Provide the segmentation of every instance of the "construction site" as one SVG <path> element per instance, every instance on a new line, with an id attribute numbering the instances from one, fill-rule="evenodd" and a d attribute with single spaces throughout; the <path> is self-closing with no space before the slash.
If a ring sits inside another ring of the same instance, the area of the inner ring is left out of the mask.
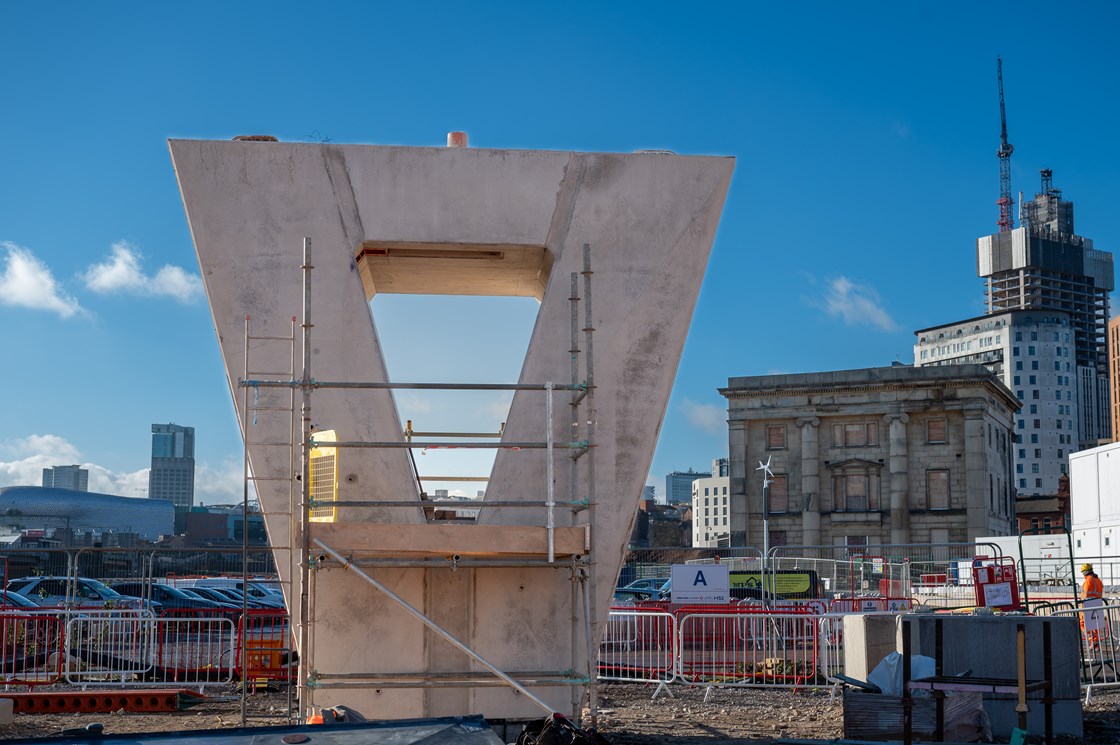
<path id="1" fill-rule="evenodd" d="M 735 537 L 721 548 L 635 549 L 629 541 L 735 166 L 735 158 L 680 155 L 664 150 L 611 153 L 471 148 L 463 132 L 451 132 L 445 148 L 283 142 L 269 135 L 168 142 L 243 443 L 242 550 L 82 547 L 4 549 L 5 601 L 0 612 L 0 733 L 29 741 L 169 742 L 499 743 L 896 742 L 1115 742 L 1120 740 L 1120 609 L 1109 556 L 1094 565 L 1075 557 L 1075 540 L 1066 529 L 966 541 L 910 543 L 918 480 L 906 460 L 909 419 L 928 445 L 947 446 L 960 433 L 916 418 L 943 403 L 892 391 L 886 415 L 858 401 L 867 422 L 837 422 L 832 448 L 861 447 L 847 499 L 821 503 L 820 418 L 787 416 L 806 432 L 770 441 L 732 425 Z M 1062 303 L 1074 321 L 1076 358 L 1086 395 L 1081 441 L 1098 440 L 1107 400 L 1100 378 L 1112 259 L 1073 232 L 1072 208 L 1044 170 L 1042 190 L 1014 226 L 1001 64 L 1000 232 L 976 244 L 989 314 Z M 392 380 L 373 302 L 378 295 L 522 297 L 538 303 L 524 360 L 515 381 Z M 506 418 L 457 431 L 428 427 L 402 393 L 509 394 Z M 966 468 L 995 510 L 992 473 L 1012 473 L 1009 441 L 1022 397 L 993 379 L 983 395 L 1005 407 L 984 422 L 969 408 L 968 437 L 1002 454 L 998 463 Z M 804 526 L 805 546 L 772 539 L 771 457 L 749 464 L 748 448 L 793 452 L 794 442 L 812 444 L 782 478 L 782 499 L 804 490 L 804 508 L 779 519 Z M 160 605 L 156 589 L 237 589 L 241 604 L 217 612 Z M 494 454 L 486 472 L 439 471 L 438 454 L 465 449 Z M 270 540 L 267 552 L 249 544 L 250 503 L 258 504 Z M 949 520 L 949 467 L 944 467 L 944 504 L 929 504 L 927 536 Z M 806 405 L 838 406 L 817 377 L 804 383 Z M 448 483 L 486 486 L 470 504 L 446 495 Z M 117 604 L 95 594 L 103 586 L 137 588 Z M 777 401 L 758 406 L 771 414 L 794 399 L 788 379 Z M 891 543 L 868 541 L 884 516 Z M 1011 483 L 1000 481 L 999 496 L 1010 506 Z M 891 497 L 879 505 L 879 470 Z M 266 584 L 283 597 L 270 605 Z"/>

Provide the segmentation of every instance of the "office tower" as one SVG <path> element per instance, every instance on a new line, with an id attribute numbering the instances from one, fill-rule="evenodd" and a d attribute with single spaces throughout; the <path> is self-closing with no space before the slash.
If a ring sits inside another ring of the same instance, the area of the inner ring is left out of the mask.
<path id="1" fill-rule="evenodd" d="M 76 465 L 56 466 L 42 469 L 42 487 L 48 487 L 68 489 L 79 491 L 88 491 L 88 470 Z"/>
<path id="2" fill-rule="evenodd" d="M 714 477 L 729 476 L 729 459 L 725 457 L 723 458 L 713 459 L 711 469 L 712 476 Z"/>
<path id="3" fill-rule="evenodd" d="M 692 482 L 698 479 L 711 477 L 712 473 L 705 472 L 695 472 L 691 468 L 686 472 L 677 471 L 669 473 L 666 477 L 666 483 L 665 504 L 672 505 L 684 503 L 689 504 L 692 499 Z"/>
<path id="4" fill-rule="evenodd" d="M 173 424 L 152 424 L 152 451 L 148 498 L 170 501 L 177 507 L 193 507 L 194 471 L 194 429 Z"/>

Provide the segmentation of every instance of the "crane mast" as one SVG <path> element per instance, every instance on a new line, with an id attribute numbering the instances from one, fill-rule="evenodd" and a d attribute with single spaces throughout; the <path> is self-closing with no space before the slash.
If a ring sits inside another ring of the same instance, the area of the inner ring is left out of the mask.
<path id="1" fill-rule="evenodd" d="M 1014 201 L 1011 195 L 1010 161 L 1014 148 L 1008 141 L 1007 132 L 1001 58 L 997 56 L 997 72 L 1001 126 L 1000 146 L 997 152 L 1000 165 L 1000 196 L 997 202 L 999 209 L 999 217 L 998 224 L 1000 232 L 1011 231 L 1014 227 L 1013 207 Z"/>

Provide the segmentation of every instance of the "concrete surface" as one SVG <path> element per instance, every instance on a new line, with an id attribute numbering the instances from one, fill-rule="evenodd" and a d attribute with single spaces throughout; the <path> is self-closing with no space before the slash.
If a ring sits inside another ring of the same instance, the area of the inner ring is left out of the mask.
<path id="1" fill-rule="evenodd" d="M 891 653 L 896 651 L 896 644 L 898 636 L 897 623 L 897 616 L 893 614 L 848 614 L 843 619 L 844 659 L 844 674 L 859 681 L 868 681 L 870 674 L 881 661 Z"/>
<path id="2" fill-rule="evenodd" d="M 539 297 L 540 306 L 519 382 L 570 382 L 570 277 L 582 269 L 582 244 L 592 245 L 596 410 L 580 412 L 596 428 L 593 543 L 593 641 L 599 637 L 652 455 L 735 162 L 729 158 L 288 143 L 172 140 L 170 146 L 234 401 L 243 400 L 235 381 L 243 374 L 243 318 L 251 313 L 254 335 L 283 335 L 302 312 L 302 241 L 313 240 L 312 311 L 312 377 L 327 381 L 384 381 L 388 377 L 368 299 L 378 292 L 512 294 Z M 370 572 L 505 671 L 588 671 L 592 659 L 575 611 L 569 570 L 560 568 L 381 569 Z M 404 673 L 477 670 L 477 666 L 351 574 L 335 568 L 315 572 L 311 668 L 330 673 Z M 483 714 L 490 717 L 540 716 L 538 709 L 505 688 L 431 688 L 420 690 L 385 687 L 374 690 L 319 690 L 314 704 L 347 704 L 372 718 Z M 342 450 L 339 473 L 340 500 L 417 500 L 417 508 L 350 508 L 341 519 L 353 524 L 422 525 L 425 521 L 405 450 Z M 401 441 L 402 426 L 389 391 L 324 390 L 313 395 L 312 418 L 318 429 L 335 429 L 342 441 Z M 486 491 L 486 501 L 544 500 L 546 464 L 542 450 L 500 451 Z M 288 413 L 242 418 L 255 476 L 286 476 L 288 449 L 258 443 L 289 439 Z M 544 440 L 543 393 L 517 392 L 505 428 L 506 441 Z M 283 580 L 298 580 L 294 532 L 285 516 L 267 518 Z M 555 490 L 558 500 L 589 495 L 586 457 L 575 474 L 563 455 L 556 460 Z M 543 509 L 482 507 L 480 525 L 544 525 Z M 288 370 L 290 350 L 285 343 L 258 343 L 252 348 L 252 372 Z M 270 513 L 289 509 L 288 483 L 260 481 L 261 502 Z M 584 692 L 552 687 L 533 688 L 558 711 L 572 712 Z M 554 437 L 565 442 L 571 436 L 566 399 L 558 395 Z M 288 392 L 262 391 L 260 405 L 288 406 Z M 559 512 L 558 526 L 586 524 L 589 512 Z M 301 591 L 293 581 L 289 601 Z"/>

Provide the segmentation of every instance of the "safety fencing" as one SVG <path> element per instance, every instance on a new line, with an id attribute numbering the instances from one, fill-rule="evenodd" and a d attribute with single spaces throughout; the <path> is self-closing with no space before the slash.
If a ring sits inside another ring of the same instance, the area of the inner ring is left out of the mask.
<path id="1" fill-rule="evenodd" d="M 63 646 L 63 626 L 60 617 L 48 612 L 30 611 L 0 612 L 0 683 L 7 685 L 44 685 L 57 682 L 61 678 L 62 658 L 59 653 Z"/>
<path id="2" fill-rule="evenodd" d="M 1074 608 L 1057 608 L 1049 615 L 1060 616 L 1077 617 L 1081 631 L 1081 681 L 1086 703 L 1090 702 L 1094 691 L 1120 687 L 1120 604 L 1084 605 Z"/>
<path id="3" fill-rule="evenodd" d="M 290 643 L 290 622 L 287 614 L 256 610 L 251 610 L 240 618 L 238 626 L 238 637 L 244 644 L 237 647 L 236 667 L 247 680 L 291 681 L 295 659 Z"/>
<path id="4" fill-rule="evenodd" d="M 159 618 L 146 611 L 73 609 L 47 609 L 29 612 L 0 611 L 0 684 L 36 686 L 64 683 L 78 687 L 189 687 L 201 690 L 209 686 L 229 685 L 237 680 L 260 681 L 290 681 L 296 660 L 291 648 L 289 619 L 284 612 L 254 611 L 236 620 L 228 614 L 216 617 L 208 611 L 169 611 Z"/>
<path id="5" fill-rule="evenodd" d="M 685 683 L 730 686 L 794 687 L 825 682 L 819 677 L 818 664 L 819 647 L 818 628 L 819 616 L 807 609 L 799 611 L 775 611 L 757 606 L 722 608 L 715 612 L 704 609 L 690 609 L 683 611 L 678 620 L 680 646 L 678 677 Z"/>
<path id="6" fill-rule="evenodd" d="M 767 607 L 753 600 L 730 605 L 678 606 L 651 603 L 638 607 L 612 607 L 599 654 L 599 677 L 604 680 L 656 683 L 679 681 L 696 685 L 754 687 L 800 687 L 826 684 L 829 678 L 842 670 L 842 613 L 826 613 L 823 601 L 809 601 L 796 605 L 787 601 L 780 607 Z"/>
<path id="7" fill-rule="evenodd" d="M 667 683 L 675 679 L 677 670 L 677 619 L 673 614 L 663 610 L 645 610 L 611 609 L 599 655 L 599 676 L 604 679 L 629 682 Z"/>

